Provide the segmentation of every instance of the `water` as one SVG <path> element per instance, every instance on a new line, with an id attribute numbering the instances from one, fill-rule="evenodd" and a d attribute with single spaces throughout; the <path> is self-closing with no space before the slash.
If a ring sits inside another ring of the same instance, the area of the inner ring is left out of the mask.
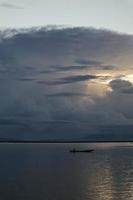
<path id="1" fill-rule="evenodd" d="M 133 200 L 133 144 L 116 144 L 0 144 L 0 199 L 3 200 L 66 200 Z M 68 151 L 74 147 L 82 149 L 87 148 L 93 148 L 96 150 L 92 153 L 73 154 Z"/>

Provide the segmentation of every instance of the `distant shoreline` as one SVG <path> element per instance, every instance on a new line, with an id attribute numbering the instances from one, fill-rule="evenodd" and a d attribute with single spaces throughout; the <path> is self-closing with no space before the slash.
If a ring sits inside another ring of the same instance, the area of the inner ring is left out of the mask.
<path id="1" fill-rule="evenodd" d="M 85 140 L 81 141 L 68 141 L 70 140 L 66 141 L 68 140 L 64 141 L 58 141 L 60 140 L 54 141 L 40 141 L 36 140 L 36 141 L 29 140 L 23 141 L 25 140 L 1 140 L 0 143 L 20 143 L 25 144 L 25 143 L 29 144 L 27 143 L 31 144 L 34 143 L 32 144 L 37 143 L 43 144 L 52 143 L 50 144 L 54 143 L 52 144 L 57 143 L 133 143 L 133 141 L 128 141 L 130 140 L 124 141 L 121 140 L 119 141 L 114 140 L 110 141 L 83 141 Z"/>

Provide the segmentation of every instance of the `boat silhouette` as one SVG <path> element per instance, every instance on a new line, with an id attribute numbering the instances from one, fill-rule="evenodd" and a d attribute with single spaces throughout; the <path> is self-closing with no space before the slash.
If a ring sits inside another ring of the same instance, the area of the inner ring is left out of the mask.
<path id="1" fill-rule="evenodd" d="M 69 151 L 72 153 L 90 153 L 94 151 L 94 149 L 79 150 L 73 149 Z"/>

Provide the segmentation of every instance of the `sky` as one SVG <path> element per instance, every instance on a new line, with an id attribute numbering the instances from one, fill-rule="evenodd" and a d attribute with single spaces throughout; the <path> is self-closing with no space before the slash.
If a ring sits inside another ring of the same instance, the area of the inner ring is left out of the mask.
<path id="1" fill-rule="evenodd" d="M 22 0 L 24 1 L 16 0 L 0 0 L 0 27 L 24 27 L 39 26 L 43 26 L 52 24 L 53 25 L 82 26 L 90 26 L 100 28 L 105 28 L 118 31 L 133 34 L 133 15 L 132 11 L 133 7 L 133 1 L 131 0 L 81 0 L 55 0 L 57 1 L 49 0 Z"/>
<path id="2" fill-rule="evenodd" d="M 0 43 L 0 91 L 1 95 L 0 100 L 0 138 L 38 139 L 53 140 L 77 140 L 126 140 L 133 139 L 132 133 L 133 129 L 133 58 L 132 54 L 133 50 L 132 19 L 132 1 L 125 0 L 100 1 L 92 0 L 74 1 L 64 0 L 55 2 L 42 0 L 34 1 L 12 1 L 0 1 L 0 18 L 5 20 L 1 20 Z"/>

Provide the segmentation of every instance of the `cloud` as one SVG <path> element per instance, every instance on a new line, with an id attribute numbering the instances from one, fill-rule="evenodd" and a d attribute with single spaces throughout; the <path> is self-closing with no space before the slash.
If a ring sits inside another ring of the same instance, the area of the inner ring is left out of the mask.
<path id="1" fill-rule="evenodd" d="M 93 79 L 97 79 L 98 77 L 94 75 L 79 75 L 75 76 L 71 76 L 63 78 L 59 81 L 61 84 L 66 84 L 79 82 L 86 81 Z"/>
<path id="2" fill-rule="evenodd" d="M 97 97 L 93 99 L 93 106 L 91 106 L 91 111 L 95 116 L 94 112 L 98 114 L 101 121 L 100 123 L 103 123 L 102 120 L 104 121 L 104 124 L 108 125 L 112 124 L 113 125 L 131 125 L 133 122 L 133 110 L 132 105 L 133 97 L 132 93 L 133 89 L 133 84 L 128 81 L 120 79 L 115 79 L 111 81 L 110 82 L 108 86 L 111 88 L 105 95 L 101 97 Z"/>
<path id="3" fill-rule="evenodd" d="M 19 132 L 22 137 L 47 138 L 73 138 L 77 136 L 81 138 L 88 133 L 97 133 L 100 126 L 133 125 L 133 110 L 132 106 L 133 98 L 132 94 L 133 90 L 132 82 L 125 81 L 126 74 L 132 73 L 131 69 L 133 61 L 133 36 L 99 29 L 85 28 L 56 28 L 52 29 L 44 28 L 36 28 L 21 30 L 12 30 L 0 31 L 0 92 L 1 96 L 0 101 L 0 120 L 1 131 L 0 135 L 4 134 L 8 136 L 12 135 L 17 137 Z M 97 127 L 92 131 L 89 127 Z"/>
<path id="4" fill-rule="evenodd" d="M 1 8 L 14 9 L 23 9 L 23 7 L 13 4 L 5 2 L 1 3 L 0 2 L 0 6 Z"/>
<path id="5" fill-rule="evenodd" d="M 16 120 L 5 118 L 1 119 L 0 120 L 0 125 L 7 126 L 7 125 L 14 126 L 14 125 L 17 126 L 15 125 L 20 126 L 24 126 L 26 125 L 22 122 L 18 121 L 15 119 Z"/>
<path id="6" fill-rule="evenodd" d="M 110 82 L 110 86 L 114 92 L 126 94 L 133 94 L 133 84 L 131 82 L 124 80 L 118 79 L 116 79 Z"/>
<path id="7" fill-rule="evenodd" d="M 115 65 L 101 65 L 100 68 L 104 70 L 111 70 L 117 68 L 117 66 Z"/>
<path id="8" fill-rule="evenodd" d="M 80 58 L 82 59 L 78 59 L 75 61 L 77 64 L 84 65 L 90 65 L 92 66 L 95 65 L 93 66 L 97 65 L 101 65 L 102 63 L 102 62 L 91 60 L 87 60 Z"/>
<path id="9" fill-rule="evenodd" d="M 70 76 L 61 78 L 59 80 L 51 81 L 45 81 L 41 80 L 43 81 L 38 81 L 38 83 L 43 84 L 53 85 L 64 84 L 70 84 L 74 83 L 87 81 L 99 78 L 100 77 L 98 77 L 94 75 L 78 75 L 74 76 Z"/>
<path id="10" fill-rule="evenodd" d="M 60 92 L 62 93 L 57 93 L 46 95 L 49 97 L 71 97 L 69 98 L 74 97 L 88 97 L 91 95 L 87 94 L 81 93 L 76 93 L 72 92 L 74 93 L 70 92 Z"/>
<path id="11" fill-rule="evenodd" d="M 132 36 L 124 35 L 102 30 L 85 28 L 77 28 L 55 29 L 47 30 L 47 28 L 43 28 L 41 29 L 31 29 L 20 32 L 19 30 L 15 32 L 15 35 L 4 43 L 2 45 L 2 49 L 7 53 L 7 47 L 13 49 L 12 53 L 12 57 L 14 53 L 14 51 L 18 53 L 14 55 L 17 56 L 17 60 L 22 61 L 22 63 L 25 63 L 36 66 L 41 65 L 69 65 L 74 64 L 77 60 L 78 64 L 91 65 L 101 65 L 102 62 L 106 65 L 112 64 L 112 58 L 114 63 L 117 65 L 122 64 L 132 63 L 132 59 L 131 54 L 133 48 L 132 41 Z M 28 60 L 22 59 L 22 55 L 28 58 Z M 127 62 L 127 56 L 130 57 Z M 35 58 L 32 56 L 34 54 Z M 95 58 L 94 60 L 91 58 Z"/>
<path id="12" fill-rule="evenodd" d="M 90 68 L 90 66 L 77 65 L 74 65 L 70 66 L 55 66 L 52 68 L 56 71 L 65 71 L 63 72 L 67 71 L 65 72 L 70 71 L 84 70 Z"/>
<path id="13" fill-rule="evenodd" d="M 36 79 L 30 78 L 19 78 L 15 80 L 20 81 L 25 81 L 23 82 L 28 81 L 29 82 L 30 81 L 34 81 Z"/>
<path id="14" fill-rule="evenodd" d="M 67 66 L 67 65 L 65 66 L 61 65 L 63 66 L 58 65 L 54 66 L 50 66 L 51 68 L 51 72 L 50 70 L 46 72 L 48 72 L 48 73 L 52 72 L 52 69 L 55 73 L 57 70 L 57 72 L 61 71 L 65 72 L 72 71 L 82 70 L 97 69 L 110 70 L 118 67 L 114 65 L 108 65 L 100 64 L 96 65 L 98 64 L 93 64 L 96 62 L 92 61 L 95 62 L 91 65 L 92 64 L 88 65 L 90 64 L 84 65 L 73 65 Z M 44 72 L 45 74 L 45 71 Z"/>

